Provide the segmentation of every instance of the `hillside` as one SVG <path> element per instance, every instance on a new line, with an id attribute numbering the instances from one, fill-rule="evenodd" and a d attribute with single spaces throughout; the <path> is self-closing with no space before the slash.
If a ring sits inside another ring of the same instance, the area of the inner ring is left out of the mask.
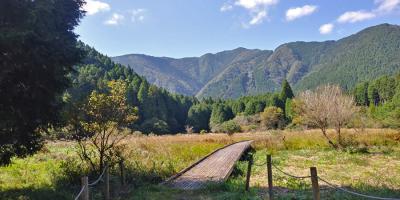
<path id="1" fill-rule="evenodd" d="M 355 34 L 337 41 L 313 42 L 294 42 L 283 44 L 273 51 L 265 50 L 253 50 L 241 48 L 214 54 L 206 54 L 200 57 L 195 57 L 178 59 L 163 57 L 156 57 L 134 54 L 125 55 L 112 58 L 113 61 L 129 66 L 137 73 L 147 78 L 149 82 L 177 93 L 188 95 L 195 95 L 199 97 L 208 97 L 235 98 L 245 95 L 250 95 L 273 91 L 279 88 L 282 80 L 287 79 L 297 91 L 316 87 L 321 84 L 332 83 L 340 84 L 343 88 L 352 88 L 358 82 L 366 80 L 387 74 L 393 74 L 400 69 L 400 26 L 387 24 L 381 24 L 363 30 Z"/>

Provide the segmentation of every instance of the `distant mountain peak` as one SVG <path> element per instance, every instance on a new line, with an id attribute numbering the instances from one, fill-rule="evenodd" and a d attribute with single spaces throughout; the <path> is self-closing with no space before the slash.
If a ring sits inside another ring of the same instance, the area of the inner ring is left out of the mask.
<path id="1" fill-rule="evenodd" d="M 111 58 L 117 62 L 130 66 L 139 74 L 145 77 L 151 82 L 170 91 L 188 95 L 196 95 L 200 97 L 209 96 L 223 98 L 234 98 L 245 95 L 274 91 L 278 89 L 282 80 L 287 79 L 295 89 L 302 90 L 314 87 L 321 84 L 332 83 L 341 85 L 350 89 L 356 82 L 373 78 L 381 75 L 396 73 L 400 68 L 400 26 L 385 23 L 367 28 L 355 34 L 336 41 L 312 42 L 299 41 L 286 43 L 279 46 L 273 51 L 268 50 L 250 49 L 241 47 L 216 53 L 208 53 L 198 57 L 191 57 L 176 59 L 165 57 L 156 57 L 140 54 L 130 54 Z"/>

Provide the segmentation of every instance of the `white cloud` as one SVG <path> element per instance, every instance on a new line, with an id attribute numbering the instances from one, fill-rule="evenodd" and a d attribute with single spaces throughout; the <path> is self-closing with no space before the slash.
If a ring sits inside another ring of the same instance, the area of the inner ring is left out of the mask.
<path id="1" fill-rule="evenodd" d="M 331 23 L 327 23 L 329 24 L 324 24 L 319 28 L 319 32 L 322 34 L 330 34 L 332 31 L 334 27 L 335 26 Z"/>
<path id="2" fill-rule="evenodd" d="M 110 5 L 104 2 L 93 0 L 86 0 L 86 2 L 83 6 L 83 10 L 85 10 L 88 15 L 93 15 L 99 12 L 104 11 L 109 11 L 111 9 Z"/>
<path id="3" fill-rule="evenodd" d="M 251 18 L 248 22 L 243 24 L 243 27 L 247 28 L 252 25 L 261 24 L 264 20 L 264 19 L 268 17 L 268 11 L 269 7 L 278 3 L 278 0 L 236 0 L 234 4 L 235 5 L 239 7 L 241 7 L 247 10 L 248 10 L 249 14 Z"/>
<path id="4" fill-rule="evenodd" d="M 139 9 L 135 9 L 131 11 L 131 18 L 132 22 L 140 22 L 144 21 L 145 17 L 146 9 L 140 8 Z"/>
<path id="5" fill-rule="evenodd" d="M 286 15 L 286 19 L 287 21 L 291 21 L 298 18 L 309 15 L 313 13 L 317 10 L 317 6 L 313 5 L 306 5 L 302 7 L 291 8 L 287 10 Z"/>
<path id="6" fill-rule="evenodd" d="M 378 7 L 376 11 L 383 12 L 390 12 L 399 7 L 400 3 L 400 0 L 375 0 L 375 3 L 378 4 Z"/>
<path id="7" fill-rule="evenodd" d="M 125 17 L 122 15 L 117 13 L 113 13 L 113 16 L 112 14 L 111 18 L 104 22 L 107 25 L 116 25 L 120 24 Z"/>
<path id="8" fill-rule="evenodd" d="M 254 15 L 249 23 L 250 25 L 254 25 L 262 23 L 264 19 L 267 15 L 267 13 L 264 9 L 263 11 L 258 12 L 255 16 Z"/>
<path id="9" fill-rule="evenodd" d="M 222 12 L 228 11 L 233 9 L 233 6 L 230 4 L 227 3 L 223 4 L 223 5 L 220 9 L 221 13 Z"/>
<path id="10" fill-rule="evenodd" d="M 278 3 L 278 0 L 237 0 L 234 4 L 245 8 L 248 9 L 252 10 L 257 9 L 260 7 L 264 7 L 274 5 Z"/>
<path id="11" fill-rule="evenodd" d="M 376 17 L 376 14 L 372 13 L 374 12 L 360 11 L 348 11 L 350 12 L 346 12 L 340 16 L 337 20 L 340 23 L 352 23 L 366 20 L 371 19 Z"/>

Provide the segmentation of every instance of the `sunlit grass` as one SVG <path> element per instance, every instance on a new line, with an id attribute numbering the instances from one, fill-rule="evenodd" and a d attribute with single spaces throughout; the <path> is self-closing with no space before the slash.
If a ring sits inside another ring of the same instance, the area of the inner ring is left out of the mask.
<path id="1" fill-rule="evenodd" d="M 257 150 L 254 154 L 255 164 L 264 162 L 268 153 L 272 153 L 274 163 L 286 171 L 298 175 L 308 175 L 310 166 L 317 166 L 319 175 L 335 184 L 348 187 L 366 193 L 389 197 L 400 196 L 400 133 L 394 130 L 376 129 L 369 129 L 361 133 L 351 130 L 344 130 L 345 139 L 351 141 L 351 146 L 340 151 L 333 150 L 325 140 L 319 130 L 299 131 L 276 131 L 253 133 L 242 133 L 231 136 L 223 134 L 153 136 L 133 135 L 124 140 L 124 154 L 130 192 L 121 199 L 261 199 L 267 197 L 267 183 L 265 166 L 259 167 L 254 165 L 251 180 L 251 192 L 244 192 L 245 173 L 231 177 L 226 183 L 219 185 L 212 185 L 202 190 L 196 191 L 185 191 L 175 190 L 158 185 L 161 181 L 185 168 L 197 160 L 218 148 L 237 141 L 254 139 L 253 147 Z M 10 166 L 0 167 L 0 199 L 70 199 L 79 188 L 79 178 L 84 171 L 76 154 L 76 143 L 66 141 L 48 142 L 42 151 L 35 155 L 22 159 L 14 159 Z M 298 181 L 287 177 L 274 171 L 274 181 L 280 199 L 310 199 L 310 180 Z M 322 194 L 329 199 L 352 199 L 338 192 L 328 190 Z M 243 161 L 237 164 L 239 171 L 246 172 L 247 163 Z M 118 181 L 117 173 L 119 168 L 113 168 L 114 178 Z M 334 131 L 330 130 L 328 135 L 335 139 Z M 69 179 L 72 173 L 76 179 Z"/>

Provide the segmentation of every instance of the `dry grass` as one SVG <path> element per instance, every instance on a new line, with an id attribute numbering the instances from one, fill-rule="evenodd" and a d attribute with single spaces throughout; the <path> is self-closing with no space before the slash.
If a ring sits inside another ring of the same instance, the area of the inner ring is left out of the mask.
<path id="1" fill-rule="evenodd" d="M 264 162 L 266 153 L 272 153 L 274 162 L 284 170 L 297 175 L 307 175 L 310 166 L 317 166 L 320 175 L 336 184 L 346 186 L 369 193 L 384 196 L 400 195 L 400 131 L 385 129 L 368 129 L 361 133 L 350 129 L 342 131 L 350 147 L 342 151 L 338 151 L 331 149 L 319 130 L 293 131 L 275 131 L 248 133 L 238 133 L 231 136 L 224 134 L 191 134 L 155 136 L 131 135 L 123 141 L 125 146 L 123 151 L 126 161 L 128 180 L 133 184 L 132 188 L 139 188 L 131 192 L 138 198 L 153 199 L 161 198 L 172 199 L 188 196 L 199 199 L 244 199 L 262 197 L 266 192 L 266 184 L 265 167 L 254 167 L 251 184 L 253 188 L 251 193 L 244 193 L 242 188 L 245 179 L 241 176 L 232 179 L 222 187 L 191 193 L 184 193 L 164 188 L 154 187 L 154 183 L 157 183 L 179 171 L 219 147 L 241 140 L 254 140 L 255 156 L 255 163 Z M 32 194 L 43 197 L 42 191 L 47 193 L 50 199 L 61 195 L 54 185 L 54 181 L 65 176 L 62 162 L 70 163 L 67 158 L 76 158 L 74 142 L 57 141 L 47 143 L 46 148 L 36 155 L 23 159 L 14 159 L 13 164 L 7 167 L 0 167 L 0 199 L 15 199 L 23 196 L 24 199 L 33 199 Z M 309 181 L 301 182 L 290 179 L 278 173 L 274 173 L 276 185 L 284 189 L 282 194 L 288 194 L 288 198 L 283 195 L 282 199 L 289 199 L 294 196 L 298 197 L 304 194 L 304 199 L 308 198 Z M 347 198 L 334 193 L 332 199 L 345 199 Z M 242 163 L 237 166 L 245 171 L 246 164 Z M 334 130 L 329 130 L 329 136 L 335 138 Z M 63 195 L 69 198 L 68 189 Z"/>

